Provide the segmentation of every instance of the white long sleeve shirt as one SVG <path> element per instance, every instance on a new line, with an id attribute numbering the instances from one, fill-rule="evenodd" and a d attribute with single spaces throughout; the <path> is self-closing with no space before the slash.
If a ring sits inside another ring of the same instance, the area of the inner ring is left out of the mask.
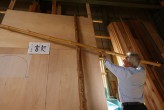
<path id="1" fill-rule="evenodd" d="M 144 101 L 143 90 L 144 92 L 144 84 L 146 77 L 146 72 L 144 68 L 142 67 L 135 68 L 129 67 L 127 67 L 117 66 L 112 63 L 108 60 L 106 60 L 105 63 L 106 67 L 117 77 L 118 81 L 118 88 L 120 101 L 123 103 L 126 102 L 139 102 L 143 103 Z"/>

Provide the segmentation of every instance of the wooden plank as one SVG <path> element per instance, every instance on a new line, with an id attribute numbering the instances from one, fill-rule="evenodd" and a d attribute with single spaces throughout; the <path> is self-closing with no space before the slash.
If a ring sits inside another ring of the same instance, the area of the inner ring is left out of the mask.
<path id="1" fill-rule="evenodd" d="M 58 41 L 60 43 L 72 45 L 78 46 L 92 50 L 97 51 L 95 52 L 100 52 L 105 51 L 100 49 L 99 49 L 95 47 L 88 45 L 86 45 L 78 43 L 68 40 L 56 38 L 52 36 L 47 36 L 50 35 L 52 33 L 54 34 L 54 31 L 51 31 L 56 29 L 56 32 L 61 34 L 61 38 L 66 36 L 62 36 L 63 32 L 59 31 L 60 28 L 59 27 L 57 28 L 52 28 L 52 30 L 49 30 L 51 33 L 49 33 L 46 35 L 38 33 L 36 32 L 41 32 L 41 33 L 46 32 L 44 31 L 45 30 L 41 31 L 41 28 L 37 29 L 39 28 L 31 28 L 37 31 L 33 32 L 28 30 L 24 30 L 9 26 L 5 26 L 1 25 L 0 27 L 5 27 L 3 28 L 9 29 L 9 28 L 13 30 L 12 31 L 16 30 L 14 31 L 25 34 L 30 35 L 41 38 L 45 40 L 57 42 Z M 53 16 L 50 16 L 46 15 L 46 16 L 43 14 L 33 14 L 28 12 L 23 14 L 25 15 L 24 16 L 26 15 L 27 16 L 27 15 L 28 13 L 28 16 L 30 15 L 29 14 L 33 15 L 37 18 L 39 18 L 39 15 L 42 17 L 44 17 L 44 19 L 47 20 L 47 19 L 45 19 L 46 17 L 52 18 L 51 17 Z M 147 64 L 158 66 L 160 66 L 160 64 L 148 61 L 142 60 L 142 63 Z M 107 54 L 116 55 L 123 57 L 125 57 L 125 55 L 119 53 L 108 51 L 106 51 Z M 26 19 L 29 18 L 27 17 L 26 17 L 27 18 L 23 20 L 25 20 L 31 22 L 34 22 L 34 24 L 37 24 L 40 28 L 40 24 L 38 24 L 39 21 L 36 18 L 37 23 L 35 22 L 34 21 L 34 20 L 31 21 L 31 19 Z M 18 23 L 23 21 L 19 21 L 18 19 L 19 17 L 19 19 L 23 17 L 18 14 L 22 14 L 20 13 L 22 12 L 16 11 L 15 16 L 17 13 L 19 16 L 16 20 L 15 18 L 15 22 L 17 21 Z M 60 21 L 60 22 L 55 22 L 54 24 L 56 24 L 56 23 L 60 26 L 61 26 L 61 25 L 57 23 L 61 23 L 61 24 L 65 23 L 61 21 L 62 20 L 58 18 L 62 17 L 60 18 L 65 18 L 60 16 L 60 17 L 55 17 L 59 19 L 56 19 Z M 12 12 L 10 9 L 9 13 L 11 12 L 11 14 L 8 14 L 9 15 L 11 16 L 5 16 L 7 18 L 1 23 L 5 24 L 5 20 L 8 19 L 10 19 L 12 14 Z M 21 26 L 26 29 L 26 28 L 30 28 L 31 26 L 32 25 L 23 26 L 22 23 L 18 25 L 15 26 L 17 27 Z M 51 23 L 49 19 L 48 20 L 47 23 L 50 25 L 51 25 L 54 23 Z M 69 25 L 63 24 L 65 25 L 67 25 L 65 26 L 62 27 L 65 28 L 67 26 L 69 26 L 67 27 L 71 26 L 71 24 Z M 12 22 L 10 23 L 14 22 L 10 20 L 9 23 Z M 69 31 L 69 29 L 67 29 L 67 31 L 65 33 Z M 68 24 L 68 19 L 66 23 Z M 91 37 L 86 37 L 89 38 L 93 38 Z M 53 18 L 55 18 L 54 15 Z M 46 31 L 47 33 L 48 31 L 48 30 Z M 71 30 L 72 32 L 74 31 L 72 30 Z M 58 16 L 60 15 L 55 15 Z M 44 26 L 43 29 L 45 28 Z M 42 21 L 41 23 L 43 23 Z M 72 29 L 71 27 L 70 29 Z M 27 44 L 26 45 L 27 47 Z"/>
<path id="2" fill-rule="evenodd" d="M 106 39 L 110 40 L 112 38 L 109 36 L 95 36 L 95 38 L 102 39 Z"/>
<path id="3" fill-rule="evenodd" d="M 7 78 L 0 77 L 0 83 L 1 81 L 0 90 L 0 95 L 2 100 L 0 102 L 0 109 L 3 110 L 9 110 L 13 109 L 18 110 L 41 110 L 45 110 L 45 105 L 46 81 L 46 76 L 48 68 L 48 56 L 44 56 L 39 55 L 35 56 L 32 56 L 32 58 L 30 62 L 29 73 L 28 71 L 29 76 L 27 77 L 20 78 L 12 77 L 5 77 Z M 18 51 L 21 49 L 16 49 L 10 53 L 10 49 L 12 48 L 7 48 L 4 50 L 3 48 L 3 54 L 12 54 L 14 53 L 15 55 L 20 54 L 21 51 Z M 17 64 L 13 64 L 20 66 L 17 61 Z M 25 54 L 27 53 L 23 54 L 21 55 L 27 55 Z M 35 107 L 34 105 L 35 102 Z M 39 61 L 39 65 L 38 63 Z M 16 97 L 16 101 L 15 99 Z"/>
<path id="4" fill-rule="evenodd" d="M 8 91 L 2 92 L 6 94 L 1 101 L 5 103 L 0 104 L 0 108 L 7 107 L 1 110 L 8 110 L 12 107 L 16 110 L 50 110 L 54 109 L 59 110 L 79 110 L 80 105 L 78 91 L 78 85 L 77 62 L 77 54 L 75 49 L 69 47 L 63 46 L 56 44 L 51 43 L 51 47 L 50 55 L 33 55 L 30 65 L 30 71 L 29 69 L 30 77 L 21 81 L 17 81 L 19 79 L 15 79 L 16 81 L 12 86 Z M 63 16 L 48 14 L 33 13 L 27 12 L 12 11 L 8 11 L 2 23 L 8 25 L 20 28 L 27 30 L 33 30 L 38 33 L 45 34 L 52 36 L 57 36 L 64 39 L 75 41 L 75 35 L 74 18 L 72 17 Z M 87 99 L 87 103 L 88 105 L 87 109 L 92 110 L 107 110 L 107 106 L 100 71 L 100 67 L 99 63 L 98 56 L 88 52 L 84 51 L 84 61 L 81 62 L 86 66 L 82 68 L 85 70 L 85 80 L 87 85 L 86 89 Z M 9 50 L 13 52 L 18 47 L 21 51 L 19 53 L 27 51 L 29 41 L 44 42 L 44 41 L 10 31 L 0 29 L 1 34 L 0 37 L 0 47 L 3 47 L 3 51 L 9 47 L 14 48 Z M 80 33 L 80 37 L 85 36 L 93 36 L 82 38 L 88 43 L 95 43 L 95 38 L 93 28 L 90 20 L 86 18 L 80 18 L 79 25 L 81 31 Z M 12 94 L 12 87 L 15 88 L 16 87 L 16 91 L 18 91 L 16 95 Z M 9 96 L 12 103 L 7 103 L 7 100 L 9 100 Z M 2 79 L 4 84 L 5 86 L 5 79 Z M 4 46 L 6 42 L 9 45 Z M 63 33 L 63 29 L 65 29 L 65 33 Z M 0 96 L 4 94 L 0 92 Z M 2 91 L 4 86 L 1 86 Z M 14 100 L 18 97 L 17 101 Z M 86 39 L 92 39 L 89 41 Z M 18 87 L 16 86 L 18 82 Z"/>
<path id="5" fill-rule="evenodd" d="M 56 14 L 56 0 L 52 0 L 52 9 L 51 14 Z"/>
<path id="6" fill-rule="evenodd" d="M 107 110 L 107 106 L 105 97 L 105 93 L 103 85 L 103 82 L 101 74 L 100 64 L 98 63 L 99 61 L 98 55 L 91 53 L 93 52 L 88 52 L 83 50 L 82 53 L 82 58 L 83 70 L 85 78 L 86 96 L 87 100 L 87 104 L 88 110 Z M 90 44 L 92 46 L 96 46 L 96 44 L 94 32 L 92 24 L 92 20 L 83 17 L 79 17 L 79 21 L 80 39 L 81 43 L 88 44 Z"/>
<path id="7" fill-rule="evenodd" d="M 92 19 L 92 17 L 90 7 L 90 5 L 87 1 L 86 3 L 86 7 L 88 18 Z"/>
<path id="8" fill-rule="evenodd" d="M 43 34 L 54 36 L 61 38 L 67 39 L 68 40 L 75 41 L 75 38 L 73 37 L 75 33 L 74 32 L 74 27 L 73 23 L 74 21 L 73 17 L 67 16 L 56 15 L 46 14 L 36 13 L 19 11 L 7 10 L 7 12 L 3 19 L 2 24 L 4 24 L 17 27 L 20 28 L 30 30 Z M 35 42 L 45 42 L 45 41 L 40 39 L 31 37 L 21 34 L 16 34 L 11 31 L 7 31 L 0 29 L 0 34 L 1 32 L 0 39 L 0 47 L 9 47 L 24 48 L 28 48 L 28 43 L 32 41 Z M 66 46 L 56 43 L 55 44 L 51 44 L 51 48 L 60 49 L 68 49 L 73 48 L 70 46 L 66 47 Z M 28 23 L 25 25 L 22 23 L 24 22 Z M 63 28 L 66 31 L 64 32 L 63 33 Z M 12 17 L 12 21 L 11 19 Z M 34 25 L 31 25 L 32 24 Z"/>
<path id="9" fill-rule="evenodd" d="M 108 51 L 100 49 L 97 48 L 89 45 L 86 45 L 72 41 L 58 38 L 51 36 L 46 35 L 34 32 L 27 30 L 25 30 L 9 26 L 5 25 L 2 25 L 1 23 L 0 28 L 1 28 L 13 31 L 19 33 L 31 36 L 35 36 L 34 37 L 42 39 L 48 41 L 55 42 L 63 44 L 67 44 L 69 45 L 82 47 L 82 48 L 90 50 L 97 52 L 105 52 L 107 54 L 116 55 L 122 57 L 126 57 L 124 56 L 126 55 L 115 52 Z M 162 65 L 159 63 L 155 63 L 150 61 L 142 60 L 141 59 L 141 63 L 147 64 L 160 67 Z"/>
<path id="10" fill-rule="evenodd" d="M 163 58 L 164 58 L 164 42 L 157 32 L 157 31 L 154 27 L 150 22 L 145 22 L 147 21 L 143 22 L 142 22 L 149 33 L 152 33 L 150 34 L 152 38 L 158 47 L 160 51 Z"/>
<path id="11" fill-rule="evenodd" d="M 48 75 L 47 90 L 46 106 L 46 110 L 80 110 L 80 106 L 78 88 L 78 83 L 77 64 L 77 55 L 76 50 L 66 50 L 62 49 L 62 50 L 57 49 L 52 49 L 51 52 L 49 62 L 50 60 L 48 72 L 49 71 Z"/>
<path id="12" fill-rule="evenodd" d="M 57 15 L 61 15 L 62 13 L 62 8 L 61 3 L 58 3 L 57 6 Z"/>
<path id="13" fill-rule="evenodd" d="M 16 0 L 11 0 L 9 5 L 8 9 L 13 10 L 16 2 Z"/>
<path id="14" fill-rule="evenodd" d="M 80 110 L 87 110 L 87 105 L 86 101 L 87 102 L 85 94 L 85 87 L 84 76 L 82 62 L 81 48 L 79 47 L 77 47 L 76 51 L 77 49 L 77 66 L 78 80 L 79 95 L 80 103 Z M 75 34 L 76 42 L 80 43 L 79 32 L 80 31 L 78 26 L 79 22 L 77 17 L 75 15 L 74 18 L 75 30 Z"/>

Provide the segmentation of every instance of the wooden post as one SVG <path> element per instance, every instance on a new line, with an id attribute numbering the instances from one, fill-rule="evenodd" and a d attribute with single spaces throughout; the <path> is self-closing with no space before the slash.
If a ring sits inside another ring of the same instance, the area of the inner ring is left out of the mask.
<path id="1" fill-rule="evenodd" d="M 33 2 L 29 7 L 29 11 L 32 12 L 36 12 L 38 8 L 38 2 Z"/>
<path id="2" fill-rule="evenodd" d="M 88 0 L 86 0 L 86 6 L 88 18 L 92 19 L 91 10 L 90 11 L 90 6 L 88 2 Z"/>
<path id="3" fill-rule="evenodd" d="M 51 14 L 56 14 L 56 0 L 52 0 L 52 10 Z"/>
<path id="4" fill-rule="evenodd" d="M 9 9 L 13 10 L 15 5 L 16 0 L 11 0 L 8 8 Z"/>
<path id="5" fill-rule="evenodd" d="M 62 10 L 61 3 L 58 3 L 57 8 L 57 15 L 61 15 L 62 14 Z"/>
<path id="6" fill-rule="evenodd" d="M 115 52 L 108 51 L 101 49 L 96 48 L 98 47 L 92 47 L 94 46 L 87 45 L 72 41 L 63 39 L 57 38 L 53 36 L 50 36 L 34 32 L 27 30 L 21 29 L 14 27 L 0 24 L 0 28 L 6 29 L 12 31 L 23 34 L 31 36 L 42 39 L 53 42 L 58 42 L 58 43 L 70 45 L 74 46 L 78 46 L 85 49 L 94 51 L 95 52 L 102 53 L 100 52 L 105 52 L 107 54 L 114 55 L 122 57 L 127 57 L 123 54 L 122 54 Z M 150 62 L 152 61 L 141 60 L 141 63 L 146 64 L 147 64 L 160 67 L 161 65 L 160 63 Z"/>
<path id="7" fill-rule="evenodd" d="M 77 46 L 77 63 L 78 77 L 78 82 L 79 92 L 80 106 L 80 110 L 87 110 L 87 106 L 85 92 L 85 88 L 84 77 L 83 70 L 82 61 L 81 52 L 81 48 Z M 75 15 L 74 17 L 75 29 L 75 34 L 76 42 L 80 43 L 79 32 L 78 23 L 78 19 Z"/>

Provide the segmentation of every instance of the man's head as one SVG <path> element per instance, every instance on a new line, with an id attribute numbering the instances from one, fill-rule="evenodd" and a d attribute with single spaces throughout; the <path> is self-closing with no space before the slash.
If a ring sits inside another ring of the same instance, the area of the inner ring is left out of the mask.
<path id="1" fill-rule="evenodd" d="M 140 62 L 140 58 L 138 54 L 133 52 L 129 52 L 125 55 L 127 55 L 125 59 L 123 60 L 125 68 L 126 67 L 132 67 L 137 68 Z"/>

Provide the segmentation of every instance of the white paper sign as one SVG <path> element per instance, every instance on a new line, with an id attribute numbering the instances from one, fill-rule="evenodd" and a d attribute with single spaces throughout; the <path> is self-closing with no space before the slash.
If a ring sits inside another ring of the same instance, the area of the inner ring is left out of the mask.
<path id="1" fill-rule="evenodd" d="M 44 43 L 34 42 L 30 42 L 29 44 L 28 53 L 31 54 L 49 54 L 50 48 L 50 43 Z"/>

